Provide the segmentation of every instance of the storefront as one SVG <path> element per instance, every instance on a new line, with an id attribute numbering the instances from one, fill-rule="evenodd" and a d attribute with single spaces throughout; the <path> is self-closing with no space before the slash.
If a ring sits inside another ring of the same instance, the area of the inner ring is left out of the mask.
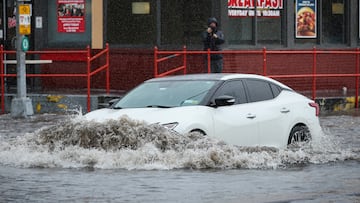
<path id="1" fill-rule="evenodd" d="M 185 45 L 188 47 L 197 48 L 201 47 L 199 36 L 206 26 L 206 19 L 211 16 L 217 17 L 226 36 L 227 48 L 234 49 L 263 47 L 286 48 L 291 49 L 318 46 L 326 48 L 339 47 L 357 47 L 359 40 L 359 1 L 341 0 L 298 0 L 294 1 L 276 0 L 230 0 L 226 1 L 192 0 L 169 1 L 153 0 L 143 2 L 149 5 L 148 12 L 137 14 L 130 13 L 135 0 L 126 0 L 122 1 L 108 0 L 107 38 L 110 43 L 119 47 L 127 46 L 134 47 L 144 47 L 158 45 L 164 47 L 169 47 Z M 300 25 L 305 17 L 312 25 Z M 308 16 L 303 13 L 307 9 L 311 10 L 305 12 Z"/>
<path id="2" fill-rule="evenodd" d="M 357 47 L 359 43 L 359 1 L 341 0 L 296 0 L 292 1 L 278 0 L 230 0 L 226 1 L 210 0 L 180 0 L 176 1 L 160 0 L 124 0 L 120 1 L 116 0 L 93 1 L 89 0 L 55 0 L 43 1 L 34 0 L 25 2 L 32 5 L 32 32 L 29 37 L 34 40 L 32 48 L 39 49 L 46 48 L 79 47 L 93 43 L 94 30 L 102 34 L 102 42 L 109 42 L 112 47 L 147 48 L 157 45 L 164 47 L 180 47 L 184 45 L 195 49 L 201 47 L 200 34 L 206 27 L 206 21 L 208 17 L 215 16 L 219 21 L 226 36 L 226 47 L 236 49 L 267 46 L 281 48 L 290 48 L 320 46 L 325 47 Z M 2 0 L 1 8 L 0 35 L 1 42 L 9 48 L 13 47 L 12 42 L 14 38 L 16 22 L 15 15 L 15 0 Z M 306 17 L 311 25 L 303 24 Z M 98 10 L 100 5 L 101 10 L 94 14 L 94 10 Z M 304 30 L 308 29 L 307 35 Z M 306 9 L 311 10 L 304 13 Z"/>

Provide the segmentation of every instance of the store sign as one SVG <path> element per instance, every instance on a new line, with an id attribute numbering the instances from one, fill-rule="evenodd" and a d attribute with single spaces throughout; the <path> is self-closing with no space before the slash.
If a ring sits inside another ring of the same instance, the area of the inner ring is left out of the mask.
<path id="1" fill-rule="evenodd" d="M 296 38 L 316 38 L 317 36 L 317 31 L 316 26 L 317 28 L 316 11 L 316 0 L 296 0 L 296 25 L 295 29 L 296 31 Z"/>
<path id="2" fill-rule="evenodd" d="M 283 8 L 283 0 L 228 0 L 228 16 L 231 17 L 254 17 L 255 15 L 258 17 L 279 17 L 281 16 L 281 12 L 280 12 Z"/>
<path id="3" fill-rule="evenodd" d="M 57 10 L 58 32 L 65 33 L 80 33 L 85 32 L 85 0 L 58 0 L 57 3 Z"/>

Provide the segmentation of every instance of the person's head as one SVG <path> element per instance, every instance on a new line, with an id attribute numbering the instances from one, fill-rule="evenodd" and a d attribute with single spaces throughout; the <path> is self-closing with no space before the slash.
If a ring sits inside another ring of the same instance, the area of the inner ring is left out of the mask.
<path id="1" fill-rule="evenodd" d="M 214 17 L 212 17 L 208 19 L 208 26 L 211 27 L 218 27 L 218 22 L 216 18 Z"/>

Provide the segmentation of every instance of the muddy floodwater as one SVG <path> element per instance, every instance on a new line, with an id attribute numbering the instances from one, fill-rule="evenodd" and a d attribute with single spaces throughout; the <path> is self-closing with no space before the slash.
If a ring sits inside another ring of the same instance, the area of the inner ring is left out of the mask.
<path id="1" fill-rule="evenodd" d="M 247 202 L 350 202 L 360 202 L 360 111 L 320 116 L 323 133 L 316 139 L 298 148 L 280 149 L 265 147 L 240 147 L 226 144 L 221 141 L 198 135 L 179 135 L 168 132 L 159 126 L 149 125 L 126 118 L 101 124 L 86 121 L 79 115 L 66 115 L 46 114 L 32 116 L 26 119 L 13 119 L 8 115 L 0 115 L 0 202 L 189 202 L 224 203 Z"/>

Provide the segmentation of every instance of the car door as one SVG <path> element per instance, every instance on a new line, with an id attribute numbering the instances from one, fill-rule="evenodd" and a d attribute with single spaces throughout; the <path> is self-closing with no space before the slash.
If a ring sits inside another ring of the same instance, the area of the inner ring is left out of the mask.
<path id="1" fill-rule="evenodd" d="M 233 80 L 227 81 L 215 92 L 212 102 L 217 97 L 225 95 L 232 96 L 235 98 L 235 105 L 217 107 L 214 111 L 214 117 L 213 115 L 214 122 L 215 136 L 224 141 L 230 144 L 238 145 L 243 146 L 252 146 L 257 145 L 258 141 L 258 127 L 256 119 L 252 113 L 251 109 L 248 104 L 244 85 L 242 80 Z"/>
<path id="2" fill-rule="evenodd" d="M 246 84 L 247 90 L 249 97 L 249 101 L 252 105 L 252 115 L 256 116 L 256 120 L 258 124 L 259 130 L 259 144 L 262 145 L 278 147 L 282 146 L 286 141 L 286 133 L 288 126 L 290 111 L 285 102 L 281 98 L 281 88 L 269 82 L 261 80 L 251 79 L 246 79 Z"/>

